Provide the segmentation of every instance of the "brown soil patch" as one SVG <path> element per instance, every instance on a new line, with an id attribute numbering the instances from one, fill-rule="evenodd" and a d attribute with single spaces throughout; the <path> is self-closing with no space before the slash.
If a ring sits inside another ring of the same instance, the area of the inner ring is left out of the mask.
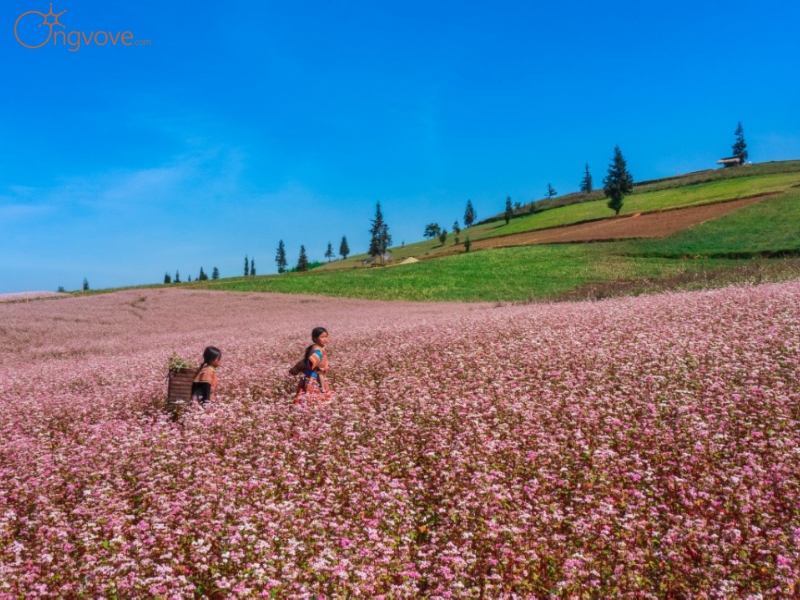
<path id="1" fill-rule="evenodd" d="M 648 213 L 637 213 L 590 222 L 527 232 L 473 241 L 472 249 L 484 249 L 537 244 L 604 241 L 638 238 L 657 238 L 666 237 L 681 230 L 722 216 L 735 210 L 778 195 L 779 194 L 767 194 L 758 196 L 699 206 Z"/>

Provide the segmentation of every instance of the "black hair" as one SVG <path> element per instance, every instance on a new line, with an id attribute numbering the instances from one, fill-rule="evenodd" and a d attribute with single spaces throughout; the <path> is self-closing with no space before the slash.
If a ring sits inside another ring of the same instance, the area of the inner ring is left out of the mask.
<path id="1" fill-rule="evenodd" d="M 213 346 L 209 346 L 204 349 L 203 355 L 203 361 L 196 373 L 196 374 L 200 372 L 203 368 L 216 360 L 221 357 L 221 351 L 217 348 Z"/>
<path id="2" fill-rule="evenodd" d="M 316 344 L 316 340 L 324 333 L 328 333 L 324 327 L 317 327 L 312 330 L 311 336 L 314 343 L 312 345 L 308 346 L 305 352 L 305 360 L 308 361 L 313 349 Z"/>

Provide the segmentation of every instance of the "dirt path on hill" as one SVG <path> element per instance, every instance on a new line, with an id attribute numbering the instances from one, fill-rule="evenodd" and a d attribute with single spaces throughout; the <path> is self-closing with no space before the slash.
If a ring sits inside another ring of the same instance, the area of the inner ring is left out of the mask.
<path id="1" fill-rule="evenodd" d="M 604 241 L 637 238 L 659 238 L 666 237 L 681 230 L 719 217 L 738 209 L 778 195 L 777 192 L 758 196 L 711 204 L 644 214 L 638 213 L 591 222 L 520 233 L 473 241 L 472 249 L 483 249 L 527 245 L 555 243 Z"/>

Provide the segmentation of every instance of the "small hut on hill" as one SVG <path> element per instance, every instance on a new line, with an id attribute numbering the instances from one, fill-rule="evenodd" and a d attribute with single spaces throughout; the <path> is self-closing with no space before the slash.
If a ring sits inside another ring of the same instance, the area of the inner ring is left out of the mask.
<path id="1" fill-rule="evenodd" d="M 717 164 L 720 164 L 726 167 L 740 166 L 744 163 L 741 157 L 736 156 L 732 157 L 723 158 L 717 161 Z"/>

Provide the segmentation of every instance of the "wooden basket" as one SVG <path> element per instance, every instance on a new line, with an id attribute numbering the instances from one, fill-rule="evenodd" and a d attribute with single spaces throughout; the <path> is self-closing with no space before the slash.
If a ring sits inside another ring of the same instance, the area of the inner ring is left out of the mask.
<path id="1" fill-rule="evenodd" d="M 170 371 L 168 375 L 168 393 L 166 406 L 167 410 L 173 413 L 179 413 L 184 411 L 190 407 L 192 384 L 196 371 L 194 368 L 183 368 L 177 371 Z"/>

